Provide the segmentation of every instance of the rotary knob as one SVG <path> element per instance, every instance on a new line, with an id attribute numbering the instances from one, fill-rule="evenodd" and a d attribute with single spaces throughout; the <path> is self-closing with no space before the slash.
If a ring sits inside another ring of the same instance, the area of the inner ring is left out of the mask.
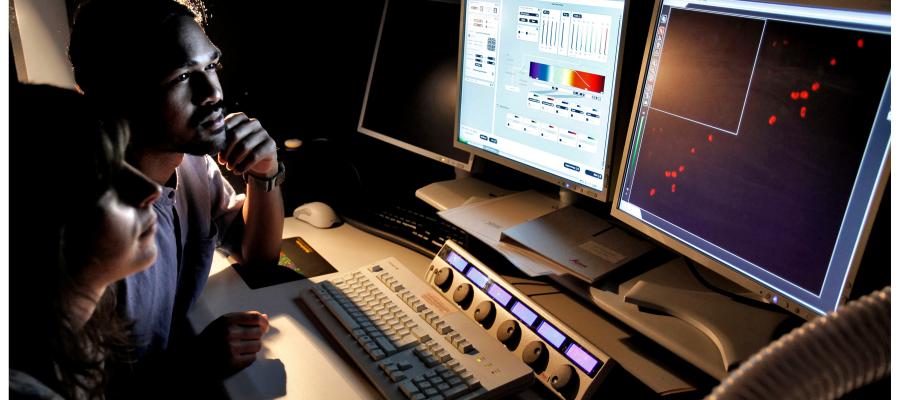
<path id="1" fill-rule="evenodd" d="M 479 303 L 474 313 L 474 317 L 475 321 L 479 323 L 486 328 L 490 328 L 494 321 L 495 317 L 495 307 L 492 301 L 486 300 Z"/>
<path id="2" fill-rule="evenodd" d="M 546 346 L 543 342 L 537 340 L 529 343 L 526 346 L 523 350 L 522 356 L 522 360 L 533 369 L 537 373 L 543 372 L 546 368 L 548 360 L 548 352 Z"/>
<path id="3" fill-rule="evenodd" d="M 466 309 L 470 306 L 473 296 L 472 286 L 467 283 L 463 283 L 457 287 L 453 295 L 453 300 L 458 304 L 464 309 Z"/>
<path id="4" fill-rule="evenodd" d="M 571 365 L 565 364 L 564 365 L 560 365 L 553 369 L 549 382 L 553 388 L 562 394 L 567 398 L 571 398 L 572 393 L 578 386 L 579 378 L 574 368 Z"/>
<path id="5" fill-rule="evenodd" d="M 434 276 L 433 283 L 443 291 L 445 292 L 448 291 L 452 283 L 453 273 L 450 267 L 444 267 L 439 270 Z"/>
<path id="6" fill-rule="evenodd" d="M 521 336 L 521 331 L 516 320 L 511 319 L 503 322 L 498 328 L 497 335 L 497 339 L 505 345 L 510 351 L 515 350 L 519 343 Z"/>

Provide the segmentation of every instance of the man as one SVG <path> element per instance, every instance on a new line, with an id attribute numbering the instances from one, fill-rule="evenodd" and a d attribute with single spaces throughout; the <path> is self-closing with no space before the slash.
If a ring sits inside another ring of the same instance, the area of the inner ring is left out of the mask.
<path id="1" fill-rule="evenodd" d="M 215 247 L 236 237 L 238 253 L 245 264 L 274 263 L 278 257 L 284 214 L 280 188 L 285 168 L 277 159 L 275 144 L 259 122 L 240 113 L 225 116 L 223 108 L 223 93 L 217 74 L 221 52 L 209 40 L 200 24 L 201 20 L 190 8 L 170 0 L 125 1 L 117 0 L 89 1 L 80 7 L 73 27 L 69 52 L 78 85 L 102 110 L 129 119 L 132 132 L 128 160 L 164 188 L 161 197 L 152 205 L 158 217 L 157 243 L 160 251 L 156 264 L 145 272 L 131 276 L 119 289 L 120 308 L 133 320 L 138 357 L 143 361 L 156 359 L 183 367 L 206 364 L 202 371 L 213 371 L 215 377 L 224 377 L 253 363 L 261 346 L 260 339 L 268 328 L 267 315 L 252 311 L 227 314 L 214 321 L 196 337 L 185 336 L 187 312 L 204 287 Z M 221 174 L 217 162 L 233 173 L 242 175 L 246 184 L 246 197 L 237 195 Z"/>

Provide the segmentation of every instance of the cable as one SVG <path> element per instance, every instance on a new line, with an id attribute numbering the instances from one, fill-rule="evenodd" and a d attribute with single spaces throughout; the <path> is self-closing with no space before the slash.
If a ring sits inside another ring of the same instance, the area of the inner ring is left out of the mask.
<path id="1" fill-rule="evenodd" d="M 857 388 L 879 380 L 890 374 L 891 333 L 890 286 L 851 302 L 836 311 L 810 321 L 759 351 L 726 378 L 706 399 L 713 400 L 755 400 L 759 399 L 814 400 L 836 399 Z"/>

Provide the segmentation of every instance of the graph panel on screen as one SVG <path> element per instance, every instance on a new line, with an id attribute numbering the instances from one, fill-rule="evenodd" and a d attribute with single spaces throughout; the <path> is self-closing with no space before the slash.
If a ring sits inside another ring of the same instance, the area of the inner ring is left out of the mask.
<path id="1" fill-rule="evenodd" d="M 461 71 L 457 146 L 479 155 L 601 200 L 607 199 L 611 137 L 619 71 L 625 1 L 561 1 L 507 0 L 503 1 L 464 1 L 462 45 L 460 60 Z"/>
<path id="2" fill-rule="evenodd" d="M 392 0 L 386 2 L 358 128 L 359 132 L 405 149 L 466 171 L 471 169 L 473 156 L 468 152 L 455 148 L 453 144 L 454 116 L 458 90 L 456 85 L 460 6 L 458 2 L 425 0 Z"/>
<path id="3" fill-rule="evenodd" d="M 884 13 L 736 1 L 677 1 L 660 0 L 630 127 L 613 215 L 686 255 L 761 294 L 770 301 L 804 316 L 829 312 L 845 301 L 887 179 L 890 145 L 890 14 Z"/>

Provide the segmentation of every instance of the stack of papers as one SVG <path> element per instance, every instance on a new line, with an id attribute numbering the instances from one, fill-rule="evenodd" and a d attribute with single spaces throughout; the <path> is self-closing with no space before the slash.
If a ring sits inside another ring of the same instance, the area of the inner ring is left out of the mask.
<path id="1" fill-rule="evenodd" d="M 532 277 L 553 274 L 571 274 L 587 282 L 592 283 L 619 267 L 652 249 L 653 245 L 645 240 L 639 239 L 612 225 L 604 219 L 572 206 L 559 209 L 558 201 L 534 191 L 526 191 L 503 197 L 472 203 L 437 213 L 443 218 L 459 227 L 495 249 L 523 272 Z"/>
<path id="2" fill-rule="evenodd" d="M 548 214 L 558 209 L 558 201 L 531 190 L 488 200 L 471 203 L 455 208 L 439 212 L 438 215 L 495 249 L 523 272 L 532 277 L 565 272 L 561 267 L 551 260 L 531 250 L 509 243 L 501 241 L 503 231 L 507 229 Z"/>

